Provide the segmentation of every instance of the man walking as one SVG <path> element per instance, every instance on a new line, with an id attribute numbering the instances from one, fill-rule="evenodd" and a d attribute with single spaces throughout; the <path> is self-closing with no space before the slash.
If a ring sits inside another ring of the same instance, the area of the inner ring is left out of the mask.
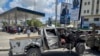
<path id="1" fill-rule="evenodd" d="M 27 29 L 27 34 L 29 38 L 31 33 L 29 26 Z"/>

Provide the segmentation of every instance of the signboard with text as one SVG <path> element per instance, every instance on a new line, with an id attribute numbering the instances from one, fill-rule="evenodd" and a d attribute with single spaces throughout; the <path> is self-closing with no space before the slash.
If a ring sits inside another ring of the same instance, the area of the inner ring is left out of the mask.
<path id="1" fill-rule="evenodd" d="M 72 4 L 70 3 L 66 3 L 62 2 L 61 7 L 60 22 L 62 24 L 70 24 L 70 20 L 78 20 L 79 18 L 80 5 L 81 0 L 72 0 Z"/>

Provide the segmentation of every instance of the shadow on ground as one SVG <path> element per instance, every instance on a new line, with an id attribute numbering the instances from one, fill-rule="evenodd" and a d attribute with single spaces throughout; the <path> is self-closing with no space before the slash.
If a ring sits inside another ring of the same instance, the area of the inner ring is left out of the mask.
<path id="1" fill-rule="evenodd" d="M 100 56 L 100 51 L 88 49 L 86 50 L 87 54 L 86 52 L 85 55 L 90 54 L 92 54 L 96 56 Z"/>
<path id="2" fill-rule="evenodd" d="M 76 53 L 71 51 L 64 51 L 66 52 L 58 51 L 48 51 L 50 52 L 46 52 L 41 55 L 44 56 L 80 56 Z M 24 55 L 17 55 L 20 56 L 26 56 Z"/>
<path id="3" fill-rule="evenodd" d="M 63 52 L 61 51 L 48 51 L 50 52 L 46 52 L 41 55 L 44 56 L 79 56 L 76 52 L 70 51 L 72 52 L 68 51 Z M 91 55 L 100 56 L 100 52 L 99 52 L 95 50 L 92 50 L 88 49 L 84 52 L 86 52 L 84 56 L 86 55 L 86 56 L 90 55 L 91 56 Z M 19 56 L 27 56 L 25 55 L 16 55 Z"/>
<path id="4" fill-rule="evenodd" d="M 44 56 L 80 56 L 76 53 L 71 51 L 59 52 L 61 51 L 57 52 L 58 51 L 54 52 L 55 51 L 51 52 L 47 52 L 41 55 Z"/>

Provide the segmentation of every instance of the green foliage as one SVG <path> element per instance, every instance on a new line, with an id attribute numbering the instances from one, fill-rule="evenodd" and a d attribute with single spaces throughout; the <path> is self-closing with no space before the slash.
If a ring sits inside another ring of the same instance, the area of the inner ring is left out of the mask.
<path id="1" fill-rule="evenodd" d="M 27 20 L 26 23 L 27 21 L 28 26 L 31 26 L 31 20 Z"/>
<path id="2" fill-rule="evenodd" d="M 56 26 L 59 27 L 61 26 L 59 22 L 56 22 L 57 23 Z M 53 22 L 53 23 L 55 26 L 55 22 Z"/>
<path id="3" fill-rule="evenodd" d="M 3 26 L 6 26 L 7 24 L 7 22 L 3 21 L 2 22 Z"/>
<path id="4" fill-rule="evenodd" d="M 43 25 L 42 22 L 36 19 L 31 19 L 33 20 L 27 20 L 28 27 L 29 26 L 34 26 L 41 27 Z"/>
<path id="5" fill-rule="evenodd" d="M 58 25 L 56 26 L 61 27 L 61 24 L 59 23 L 56 24 Z"/>
<path id="6" fill-rule="evenodd" d="M 37 20 L 36 21 L 35 19 L 34 26 L 41 27 L 43 25 L 41 21 Z"/>
<path id="7" fill-rule="evenodd" d="M 61 25 L 59 21 L 56 21 L 57 22 L 56 27 L 60 27 Z M 55 26 L 55 20 L 52 20 L 52 24 L 54 24 Z M 45 23 L 48 24 L 48 21 Z"/>

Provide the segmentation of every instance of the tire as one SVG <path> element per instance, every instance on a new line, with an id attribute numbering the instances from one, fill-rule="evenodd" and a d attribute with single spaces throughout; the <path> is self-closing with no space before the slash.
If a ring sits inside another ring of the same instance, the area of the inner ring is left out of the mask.
<path id="1" fill-rule="evenodd" d="M 77 53 L 79 54 L 83 54 L 85 50 L 85 46 L 84 43 L 78 43 L 75 48 Z"/>
<path id="2" fill-rule="evenodd" d="M 13 56 L 11 49 L 9 52 L 9 56 Z"/>
<path id="3" fill-rule="evenodd" d="M 39 48 L 32 48 L 28 50 L 26 56 L 41 56 L 41 52 Z"/>

